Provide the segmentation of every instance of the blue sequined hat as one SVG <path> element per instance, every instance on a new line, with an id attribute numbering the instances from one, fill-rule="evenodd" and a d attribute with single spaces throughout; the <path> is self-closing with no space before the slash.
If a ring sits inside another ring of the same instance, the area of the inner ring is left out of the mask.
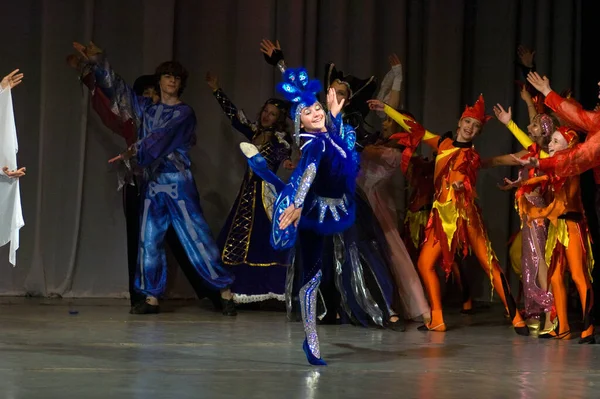
<path id="1" fill-rule="evenodd" d="M 322 89 L 322 85 L 317 79 L 310 80 L 306 68 L 288 68 L 283 74 L 282 81 L 276 87 L 291 104 L 290 111 L 290 115 L 294 122 L 294 136 L 296 144 L 299 145 L 300 117 L 302 109 L 309 107 L 318 101 L 317 96 Z"/>

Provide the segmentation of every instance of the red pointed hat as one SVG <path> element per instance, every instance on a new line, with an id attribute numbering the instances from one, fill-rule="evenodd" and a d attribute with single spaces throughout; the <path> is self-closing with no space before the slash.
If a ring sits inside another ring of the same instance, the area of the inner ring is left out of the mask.
<path id="1" fill-rule="evenodd" d="M 485 104 L 484 99 L 481 93 L 480 96 L 472 107 L 466 106 L 464 111 L 461 117 L 461 119 L 468 117 L 478 120 L 480 123 L 484 124 L 493 117 L 485 114 Z"/>
<path id="2" fill-rule="evenodd" d="M 565 139 L 569 147 L 571 146 L 578 137 L 577 133 L 572 129 L 568 127 L 564 126 L 560 126 L 557 130 L 560 132 Z"/>

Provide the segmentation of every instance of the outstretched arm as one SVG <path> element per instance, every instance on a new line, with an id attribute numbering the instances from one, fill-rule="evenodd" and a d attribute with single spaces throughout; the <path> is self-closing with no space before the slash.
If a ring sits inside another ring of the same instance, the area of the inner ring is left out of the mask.
<path id="1" fill-rule="evenodd" d="M 529 119 L 530 122 L 532 122 L 534 118 L 537 114 L 537 110 L 535 104 L 531 95 L 527 89 L 527 85 L 523 85 L 520 94 L 522 99 L 525 103 L 527 107 Z"/>
<path id="2" fill-rule="evenodd" d="M 383 111 L 391 118 L 395 121 L 404 129 L 411 134 L 416 126 L 423 128 L 414 119 L 397 111 L 388 105 L 379 100 L 368 100 L 368 103 L 371 110 L 379 111 Z M 440 136 L 424 129 L 424 134 L 422 138 L 424 142 L 435 150 L 437 150 L 439 144 Z"/>
<path id="3" fill-rule="evenodd" d="M 577 145 L 570 149 L 558 152 L 552 157 L 544 159 L 540 159 L 538 165 L 541 170 L 547 173 L 552 172 L 561 177 L 575 176 L 581 174 L 586 171 L 600 166 L 600 134 L 596 134 L 583 143 Z"/>
<path id="4" fill-rule="evenodd" d="M 137 137 L 137 127 L 134 120 L 130 119 L 125 120 L 117 113 L 113 112 L 111 101 L 96 85 L 95 75 L 91 73 L 91 69 L 86 67 L 84 60 L 72 54 L 67 57 L 67 63 L 80 73 L 80 80 L 90 91 L 92 107 L 97 114 L 104 125 L 113 132 L 124 138 L 128 146 L 134 143 Z"/>
<path id="5" fill-rule="evenodd" d="M 96 85 L 104 94 L 110 102 L 111 110 L 119 115 L 122 120 L 126 120 L 131 119 L 135 121 L 136 126 L 139 126 L 145 108 L 151 103 L 151 99 L 142 97 L 136 95 L 131 86 L 127 85 L 119 75 L 115 73 L 101 49 L 92 42 L 87 46 L 74 42 L 73 46 L 86 61 L 91 63 L 95 78 Z"/>
<path id="6" fill-rule="evenodd" d="M 380 89 L 376 97 L 379 100 L 389 105 L 394 109 L 398 109 L 400 106 L 400 94 L 403 75 L 402 66 L 398 57 L 395 53 L 387 57 L 391 68 L 382 81 L 380 87 Z"/>
<path id="7" fill-rule="evenodd" d="M 210 72 L 208 72 L 205 79 L 209 88 L 211 88 L 214 96 L 221 107 L 226 116 L 231 122 L 233 127 L 245 136 L 250 141 L 254 136 L 254 130 L 242 111 L 238 109 L 219 86 L 217 77 Z"/>
<path id="8" fill-rule="evenodd" d="M 583 110 L 581 107 L 562 97 L 552 90 L 549 79 L 541 76 L 535 72 L 528 74 L 527 80 L 537 89 L 546 96 L 545 103 L 563 119 L 569 123 L 573 127 L 593 135 L 600 130 L 600 112 Z"/>
<path id="9" fill-rule="evenodd" d="M 512 111 L 510 106 L 506 111 L 500 104 L 496 104 L 493 109 L 495 114 L 499 121 L 505 125 L 519 142 L 523 147 L 524 149 L 528 149 L 534 143 L 532 139 L 516 125 L 512 119 Z M 544 151 L 540 151 L 540 157 L 544 158 L 549 155 Z"/>
<path id="10" fill-rule="evenodd" d="M 514 158 L 521 158 L 528 154 L 528 150 L 523 150 L 515 154 L 508 154 L 487 158 L 482 160 L 482 168 L 489 168 L 503 166 L 518 166 L 522 165 Z"/>
<path id="11" fill-rule="evenodd" d="M 283 73 L 286 68 L 284 57 L 280 44 L 278 40 L 274 43 L 270 40 L 266 39 L 262 39 L 260 46 L 260 50 L 264 55 L 266 61 L 271 65 L 275 66 Z"/>

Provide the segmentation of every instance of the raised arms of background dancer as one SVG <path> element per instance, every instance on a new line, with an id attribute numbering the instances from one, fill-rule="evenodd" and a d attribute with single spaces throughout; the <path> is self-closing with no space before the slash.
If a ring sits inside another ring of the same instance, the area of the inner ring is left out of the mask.
<path id="1" fill-rule="evenodd" d="M 534 72 L 528 75 L 528 81 L 546 97 L 545 103 L 571 125 L 587 132 L 588 136 L 586 141 L 558 154 L 553 157 L 541 160 L 531 158 L 523 162 L 539 168 L 545 172 L 552 172 L 559 176 L 565 177 L 578 175 L 590 169 L 600 166 L 600 135 L 596 133 L 600 132 L 600 111 L 586 111 L 552 91 L 549 79 Z"/>
<path id="2" fill-rule="evenodd" d="M 90 91 L 92 108 L 98 115 L 103 123 L 108 129 L 124 138 L 128 146 L 132 144 L 136 141 L 137 133 L 137 128 L 133 119 L 127 119 L 112 110 L 110 99 L 97 87 L 95 77 L 90 64 L 82 57 L 71 54 L 67 58 L 67 64 L 81 73 L 80 80 Z M 91 57 L 95 54 L 91 52 L 95 50 L 84 46 L 84 49 L 78 48 L 78 51 L 84 51 L 87 57 Z"/>
<path id="3" fill-rule="evenodd" d="M 0 83 L 0 92 L 8 88 L 12 89 L 19 85 L 22 81 L 24 75 L 23 73 L 19 73 L 19 69 L 15 69 L 9 74 L 4 77 Z M 25 176 L 26 168 L 22 167 L 14 170 L 11 170 L 6 166 L 2 168 L 3 174 L 10 178 L 19 178 Z"/>
<path id="4" fill-rule="evenodd" d="M 191 107 L 185 107 L 178 115 L 170 119 L 165 126 L 153 126 L 151 133 L 141 138 L 124 153 L 110 160 L 111 163 L 120 160 L 125 160 L 135 155 L 139 164 L 143 168 L 172 153 L 177 148 L 183 145 L 190 146 L 195 143 L 195 129 L 196 119 Z M 145 109 L 154 102 L 150 98 L 138 96 L 133 90 L 119 75 L 115 73 L 100 49 L 92 43 L 87 48 L 79 43 L 74 43 L 75 49 L 86 59 L 94 64 L 93 68 L 96 79 L 96 84 L 102 91 L 111 103 L 111 109 L 125 119 L 133 119 L 139 127 Z M 94 46 L 94 50 L 91 57 L 88 48 Z M 162 101 L 169 101 L 163 97 Z"/>

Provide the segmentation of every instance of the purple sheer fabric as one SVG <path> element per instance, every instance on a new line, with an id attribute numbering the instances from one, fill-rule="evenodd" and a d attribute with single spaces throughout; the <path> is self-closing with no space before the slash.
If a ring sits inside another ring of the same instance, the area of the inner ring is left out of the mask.
<path id="1" fill-rule="evenodd" d="M 552 293 L 540 287 L 538 281 L 538 274 L 542 268 L 541 273 L 547 273 L 547 266 L 545 260 L 545 246 L 547 234 L 547 228 L 545 224 L 538 221 L 533 221 L 529 223 L 524 222 L 522 229 L 522 257 L 521 255 L 523 288 L 525 301 L 525 311 L 528 318 L 537 318 L 541 313 L 550 312 L 554 302 Z M 527 200 L 537 207 L 545 207 L 545 202 L 541 196 L 533 195 L 527 195 Z"/>

